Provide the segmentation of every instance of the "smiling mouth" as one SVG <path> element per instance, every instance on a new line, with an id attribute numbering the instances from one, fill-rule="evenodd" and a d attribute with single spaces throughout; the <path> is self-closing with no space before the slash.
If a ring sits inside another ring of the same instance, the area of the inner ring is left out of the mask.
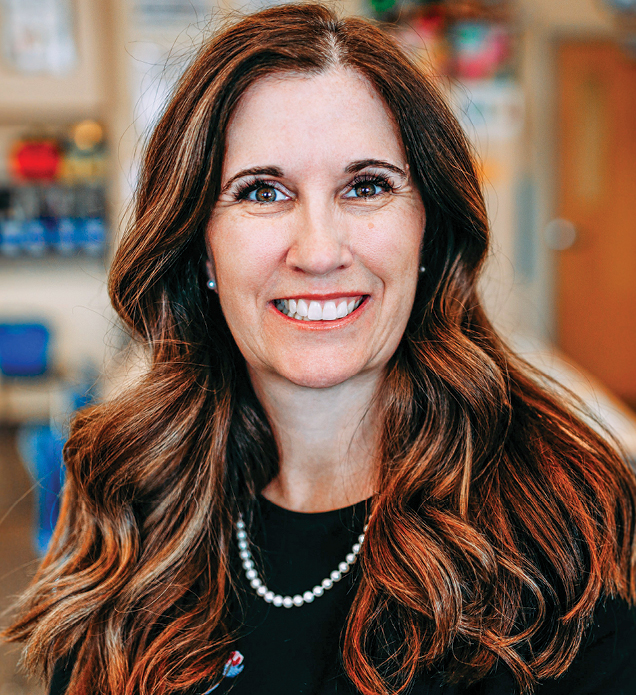
<path id="1" fill-rule="evenodd" d="M 295 320 L 315 322 L 324 321 L 332 321 L 344 318 L 354 312 L 363 301 L 367 295 L 360 295 L 349 297 L 342 297 L 332 300 L 320 301 L 316 300 L 296 299 L 282 299 L 274 300 L 273 304 L 280 312 Z"/>

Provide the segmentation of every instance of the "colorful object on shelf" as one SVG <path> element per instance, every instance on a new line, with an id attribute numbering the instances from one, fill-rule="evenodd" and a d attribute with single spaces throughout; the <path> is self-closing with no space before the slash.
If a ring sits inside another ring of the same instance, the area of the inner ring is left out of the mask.
<path id="1" fill-rule="evenodd" d="M 372 11 L 376 17 L 390 23 L 391 31 L 402 44 L 426 70 L 437 76 L 447 75 L 462 80 L 488 80 L 514 77 L 514 21 L 511 0 L 416 0 L 368 0 Z"/>
<path id="2" fill-rule="evenodd" d="M 2 323 L 0 327 L 0 373 L 6 376 L 17 377 L 24 377 L 39 376 L 45 374 L 48 368 L 48 350 L 50 338 L 49 330 L 45 325 L 38 323 Z"/>
<path id="3" fill-rule="evenodd" d="M 0 221 L 0 252 L 4 255 L 10 257 L 19 255 L 23 249 L 22 222 L 12 219 Z"/>
<path id="4" fill-rule="evenodd" d="M 77 253 L 98 256 L 103 253 L 106 241 L 106 194 L 103 184 L 96 182 L 89 185 L 63 185 L 53 184 L 41 185 L 27 184 L 0 190 L 0 254 L 9 257 L 22 255 L 41 256 L 50 253 L 69 255 Z"/>
<path id="5" fill-rule="evenodd" d="M 71 131 L 71 136 L 66 144 L 62 166 L 60 173 L 60 179 L 67 182 L 85 182 L 102 180 L 106 178 L 107 170 L 107 160 L 103 128 L 98 122 L 91 120 L 84 120 L 74 125 Z"/>
<path id="6" fill-rule="evenodd" d="M 31 219 L 22 223 L 22 243 L 24 248 L 30 255 L 37 256 L 41 256 L 45 254 L 46 250 L 46 230 L 42 221 L 38 219 Z"/>
<path id="7" fill-rule="evenodd" d="M 51 139 L 33 140 L 19 141 L 15 144 L 10 157 L 11 170 L 17 179 L 23 181 L 52 181 L 57 178 L 60 168 L 62 157 L 61 150 L 58 141 Z"/>
<path id="8" fill-rule="evenodd" d="M 97 122 L 92 120 L 85 120 L 75 124 L 66 132 L 62 132 L 56 137 L 47 137 L 31 135 L 17 140 L 11 150 L 9 168 L 14 178 L 20 183 L 31 182 L 43 183 L 61 181 L 70 184 L 77 184 L 103 182 L 107 175 L 107 149 L 105 144 L 103 127 Z"/>
<path id="9" fill-rule="evenodd" d="M 41 130 L 23 136 L 15 142 L 10 152 L 9 167 L 14 182 L 0 189 L 0 255 L 11 257 L 26 255 L 38 257 L 52 253 L 66 255 L 81 253 L 93 256 L 100 256 L 105 249 L 107 229 L 106 214 L 107 149 L 102 126 L 95 120 L 83 120 L 64 130 L 47 128 L 44 135 Z"/>
<path id="10" fill-rule="evenodd" d="M 385 15 L 395 9 L 398 4 L 397 0 L 369 0 L 373 11 L 376 15 L 381 17 Z"/>
<path id="11" fill-rule="evenodd" d="M 104 141 L 104 133 L 103 128 L 98 122 L 91 120 L 85 120 L 76 124 L 72 130 L 72 138 L 75 145 L 80 151 L 92 151 Z"/>
<path id="12" fill-rule="evenodd" d="M 442 4 L 435 4 L 423 8 L 408 22 L 397 26 L 393 33 L 407 51 L 413 54 L 418 62 L 422 64 L 426 70 L 438 75 L 446 74 L 448 72 L 450 55 L 448 42 L 446 37 L 447 31 L 447 12 Z"/>
<path id="13" fill-rule="evenodd" d="M 103 220 L 99 218 L 94 217 L 92 218 L 84 218 L 79 228 L 79 233 L 76 233 L 77 244 L 81 248 L 89 255 L 98 256 L 102 253 L 104 247 L 105 227 Z"/>
<path id="14" fill-rule="evenodd" d="M 452 32 L 452 39 L 454 58 L 454 75 L 461 79 L 490 79 L 502 76 L 510 71 L 511 43 L 510 31 L 504 24 L 484 21 L 469 20 L 455 23 Z"/>
<path id="15" fill-rule="evenodd" d="M 77 247 L 78 235 L 76 231 L 77 224 L 74 219 L 66 217 L 59 219 L 57 226 L 57 231 L 58 235 L 55 241 L 56 249 L 61 255 L 70 255 Z"/>

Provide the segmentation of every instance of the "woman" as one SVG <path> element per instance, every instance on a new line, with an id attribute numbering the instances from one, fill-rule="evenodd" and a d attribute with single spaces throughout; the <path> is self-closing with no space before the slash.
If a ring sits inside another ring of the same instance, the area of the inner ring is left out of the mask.
<path id="1" fill-rule="evenodd" d="M 548 391 L 497 336 L 481 308 L 475 286 L 488 248 L 487 221 L 475 167 L 461 130 L 432 85 L 383 32 L 361 19 L 339 20 L 323 6 L 303 5 L 271 9 L 247 18 L 210 40 L 183 78 L 147 149 L 134 221 L 113 262 L 110 289 L 114 307 L 151 354 L 149 373 L 127 393 L 77 416 L 66 450 L 68 477 L 55 539 L 8 635 L 27 642 L 26 663 L 54 673 L 51 693 L 297 693 L 593 693 L 635 693 L 634 570 L 634 476 L 616 452 Z"/>

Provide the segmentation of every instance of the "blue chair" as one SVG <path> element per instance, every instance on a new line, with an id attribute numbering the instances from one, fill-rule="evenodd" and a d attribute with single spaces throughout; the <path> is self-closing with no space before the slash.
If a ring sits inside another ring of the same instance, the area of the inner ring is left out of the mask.
<path id="1" fill-rule="evenodd" d="M 65 477 L 65 470 L 62 451 L 68 435 L 67 428 L 48 423 L 30 423 L 22 426 L 17 433 L 17 444 L 19 453 L 34 484 L 35 504 L 35 514 L 34 543 L 37 553 L 44 555 L 50 543 L 59 513 L 59 500 Z M 73 410 L 79 410 L 95 400 L 94 385 L 90 382 L 80 387 L 69 388 L 69 401 Z"/>
<path id="2" fill-rule="evenodd" d="M 45 552 L 50 542 L 59 512 L 59 496 L 63 485 L 65 474 L 62 453 L 65 437 L 61 431 L 46 424 L 28 424 L 19 429 L 17 440 L 18 450 L 35 485 L 35 513 L 34 544 L 37 552 L 42 556 Z"/>
<path id="3" fill-rule="evenodd" d="M 44 324 L 36 323 L 19 323 L 0 323 L 0 373 L 6 376 L 15 377 L 26 377 L 37 376 L 45 374 L 48 368 L 48 350 L 50 339 L 50 332 Z"/>

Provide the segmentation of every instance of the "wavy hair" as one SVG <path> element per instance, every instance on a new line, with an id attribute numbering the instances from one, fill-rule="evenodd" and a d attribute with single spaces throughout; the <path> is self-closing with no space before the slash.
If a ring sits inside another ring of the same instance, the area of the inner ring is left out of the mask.
<path id="1" fill-rule="evenodd" d="M 65 451 L 67 476 L 55 538 L 6 636 L 26 642 L 25 663 L 50 675 L 53 663 L 72 653 L 75 660 L 69 694 L 166 695 L 218 680 L 236 633 L 231 608 L 239 598 L 232 566 L 232 533 L 239 511 L 248 520 L 257 495 L 277 473 L 279 450 L 274 432 L 251 386 L 244 361 L 226 323 L 216 295 L 206 290 L 204 232 L 219 190 L 228 122 L 246 89 L 264 76 L 286 72 L 318 74 L 337 66 L 358 71 L 374 86 L 396 121 L 428 217 L 421 257 L 427 272 L 420 278 L 409 323 L 376 395 L 381 412 L 380 481 L 360 562 L 360 581 L 343 640 L 343 660 L 348 676 L 363 695 L 403 693 L 421 669 L 441 669 L 449 682 L 474 683 L 503 663 L 525 693 L 539 680 L 561 675 L 573 660 L 599 600 L 606 595 L 634 600 L 634 476 L 620 455 L 506 347 L 484 315 L 476 285 L 489 245 L 488 223 L 475 164 L 460 127 L 434 85 L 385 32 L 361 18 L 341 19 L 321 5 L 287 5 L 248 16 L 210 39 L 187 70 L 147 146 L 134 217 L 113 261 L 109 292 L 117 313 L 151 355 L 149 371 L 125 393 L 77 415 Z"/>

